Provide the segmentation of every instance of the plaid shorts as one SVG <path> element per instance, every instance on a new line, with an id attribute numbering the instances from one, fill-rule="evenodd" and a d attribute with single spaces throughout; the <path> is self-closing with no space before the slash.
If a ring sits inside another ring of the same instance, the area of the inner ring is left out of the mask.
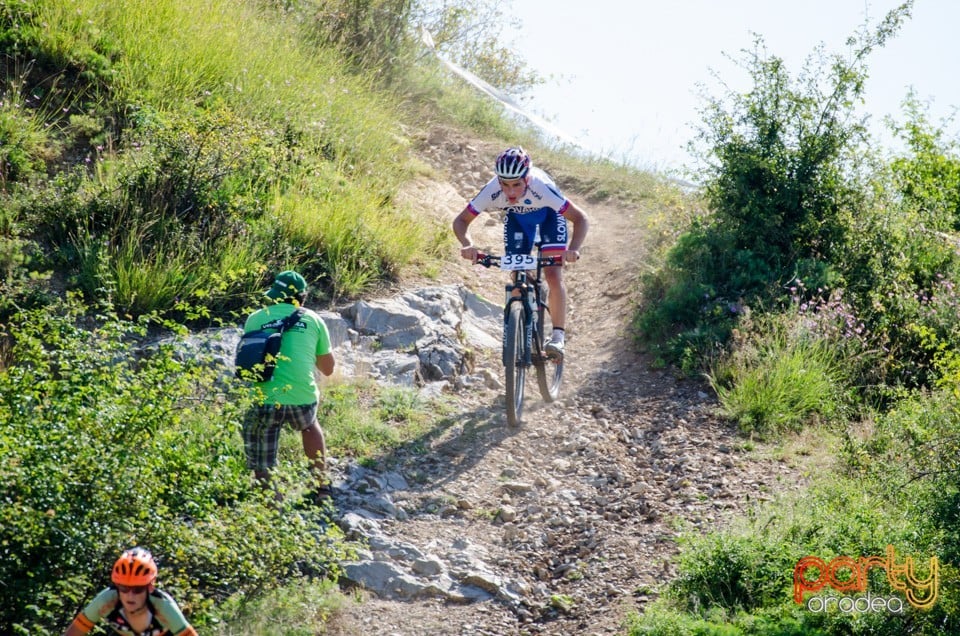
<path id="1" fill-rule="evenodd" d="M 289 424 L 292 429 L 299 432 L 318 422 L 317 415 L 318 403 L 303 405 L 285 405 L 271 404 L 253 407 L 245 414 L 242 429 L 247 468 L 253 470 L 267 470 L 277 465 L 279 438 L 283 424 Z"/>

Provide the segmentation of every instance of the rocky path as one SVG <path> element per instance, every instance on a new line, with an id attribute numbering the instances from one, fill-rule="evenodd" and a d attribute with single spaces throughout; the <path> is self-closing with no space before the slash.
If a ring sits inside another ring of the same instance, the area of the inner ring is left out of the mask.
<path id="1" fill-rule="evenodd" d="M 447 395 L 457 415 L 449 427 L 421 440 L 420 448 L 388 458 L 379 471 L 341 465 L 337 501 L 343 527 L 369 544 L 363 576 L 381 575 L 378 594 L 358 590 L 330 627 L 333 634 L 445 634 L 620 634 L 627 613 L 639 611 L 671 577 L 679 528 L 714 528 L 765 495 L 794 483 L 790 465 L 748 453 L 733 429 L 713 416 L 715 404 L 706 386 L 654 368 L 631 349 L 627 329 L 638 255 L 634 249 L 641 224 L 632 210 L 584 202 L 568 191 L 591 215 L 592 227 L 582 260 L 567 271 L 570 308 L 566 369 L 561 401 L 543 405 L 532 383 L 524 425 L 516 431 L 506 428 L 501 388 L 477 382 Z M 483 163 L 497 151 L 442 137 L 424 140 L 426 160 L 452 167 L 451 183 L 424 183 L 413 192 L 415 201 L 430 201 L 438 213 L 452 219 L 484 175 Z M 503 275 L 462 264 L 452 266 L 442 282 L 458 282 L 498 302 L 502 294 Z M 496 249 L 501 237 L 498 221 L 472 226 L 475 243 Z M 474 372 L 486 368 L 500 375 L 497 351 L 478 352 Z"/>

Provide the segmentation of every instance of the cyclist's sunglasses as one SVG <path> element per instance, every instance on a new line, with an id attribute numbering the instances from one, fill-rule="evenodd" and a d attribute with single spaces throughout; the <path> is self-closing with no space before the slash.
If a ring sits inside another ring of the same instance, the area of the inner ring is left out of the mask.
<path id="1" fill-rule="evenodd" d="M 134 586 L 116 585 L 118 592 L 122 594 L 139 594 L 143 593 L 147 591 L 147 586 Z"/>

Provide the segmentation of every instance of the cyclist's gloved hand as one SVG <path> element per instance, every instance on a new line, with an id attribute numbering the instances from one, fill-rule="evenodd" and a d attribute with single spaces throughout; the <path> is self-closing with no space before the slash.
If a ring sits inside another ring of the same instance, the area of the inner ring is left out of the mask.
<path id="1" fill-rule="evenodd" d="M 462 258 L 466 259 L 474 263 L 477 261 L 478 249 L 470 244 L 469 246 L 461 247 L 460 253 Z"/>
<path id="2" fill-rule="evenodd" d="M 579 261 L 580 254 L 578 250 L 566 250 L 564 253 L 564 261 L 573 263 Z"/>

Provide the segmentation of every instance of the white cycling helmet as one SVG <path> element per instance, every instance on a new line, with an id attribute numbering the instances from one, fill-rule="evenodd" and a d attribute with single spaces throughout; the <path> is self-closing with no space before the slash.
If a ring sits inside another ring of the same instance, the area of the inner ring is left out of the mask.
<path id="1" fill-rule="evenodd" d="M 497 176 L 503 179 L 517 179 L 525 177 L 529 170 L 531 164 L 531 160 L 528 154 L 520 146 L 509 148 L 503 151 L 497 158 L 495 164 L 495 172 Z"/>

